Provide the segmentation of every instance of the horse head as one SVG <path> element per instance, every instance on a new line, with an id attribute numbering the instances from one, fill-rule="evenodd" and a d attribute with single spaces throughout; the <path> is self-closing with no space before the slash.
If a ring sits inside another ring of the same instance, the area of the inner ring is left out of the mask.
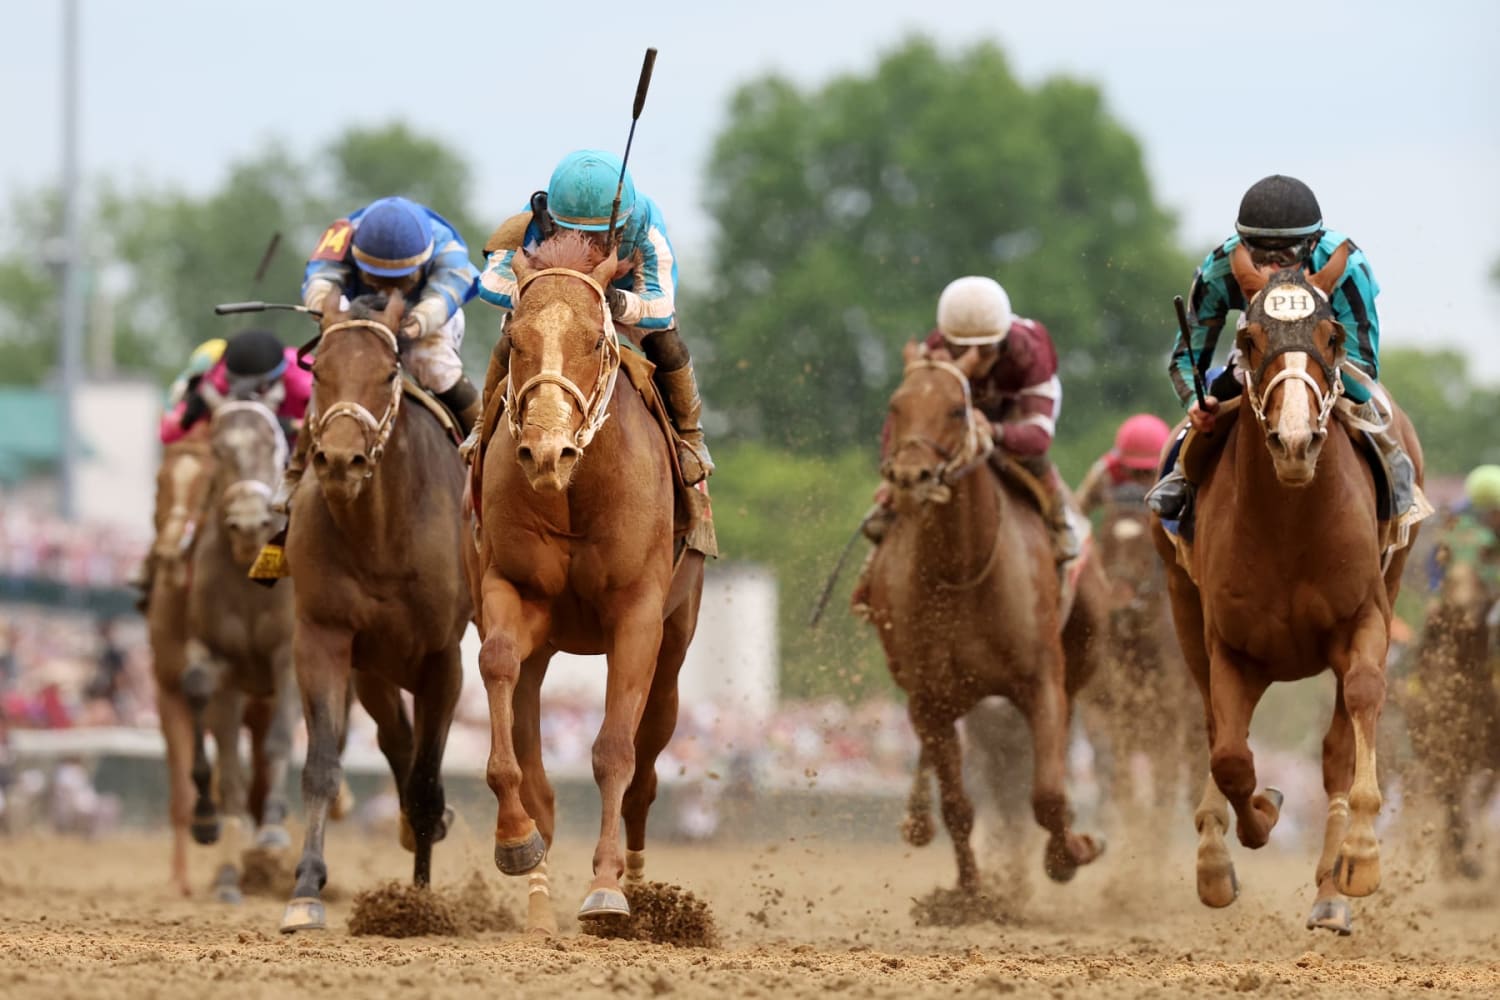
<path id="1" fill-rule="evenodd" d="M 185 585 L 187 556 L 191 549 L 199 519 L 206 506 L 214 465 L 212 451 L 197 433 L 173 444 L 165 452 L 157 475 L 158 523 L 152 553 L 160 572 L 164 570 L 176 586 Z"/>
<path id="2" fill-rule="evenodd" d="M 971 348 L 955 359 L 944 350 L 929 351 L 913 340 L 904 348 L 905 374 L 889 402 L 890 447 L 880 470 L 897 494 L 922 502 L 946 503 L 951 497 L 952 485 L 983 462 L 994 448 L 986 419 L 973 406 L 970 378 L 984 359 L 981 351 Z"/>
<path id="3" fill-rule="evenodd" d="M 1256 268 L 1246 247 L 1241 243 L 1231 257 L 1232 270 L 1247 301 L 1237 341 L 1241 367 L 1246 373 L 1246 397 L 1262 429 L 1280 481 L 1287 486 L 1304 486 L 1312 482 L 1333 407 L 1342 392 L 1341 367 L 1345 359 L 1345 331 L 1333 315 L 1329 295 L 1344 273 L 1350 246 L 1342 244 L 1322 269 L 1308 276 L 1299 268 Z"/>
<path id="4" fill-rule="evenodd" d="M 1165 575 L 1150 532 L 1152 513 L 1144 502 L 1144 490 L 1131 484 L 1129 489 L 1122 488 L 1107 509 L 1095 538 L 1101 564 L 1110 583 L 1111 611 L 1117 622 L 1133 634 L 1150 627 L 1150 619 L 1161 606 L 1159 599 L 1165 588 Z"/>
<path id="5" fill-rule="evenodd" d="M 583 452 L 607 418 L 620 364 L 620 350 L 605 289 L 631 262 L 617 262 L 612 255 L 573 230 L 564 230 L 543 242 L 534 252 L 521 251 L 512 259 L 517 285 L 515 305 L 507 327 L 512 347 L 505 409 L 518 461 L 533 489 L 546 494 L 566 491 Z"/>
<path id="6" fill-rule="evenodd" d="M 249 566 L 273 533 L 274 522 L 271 505 L 275 485 L 286 463 L 288 450 L 286 438 L 274 413 L 262 403 L 250 401 L 220 402 L 213 411 L 210 440 L 220 479 L 224 485 L 219 497 L 218 512 L 228 537 L 232 557 L 238 565 Z"/>
<path id="7" fill-rule="evenodd" d="M 343 309 L 339 291 L 331 291 L 323 302 L 320 338 L 313 367 L 313 390 L 304 432 L 308 434 L 313 468 L 325 496 L 336 503 L 353 503 L 375 471 L 394 430 L 402 397 L 400 346 L 396 333 L 404 312 L 404 300 L 398 289 L 384 295 L 362 296 Z"/>

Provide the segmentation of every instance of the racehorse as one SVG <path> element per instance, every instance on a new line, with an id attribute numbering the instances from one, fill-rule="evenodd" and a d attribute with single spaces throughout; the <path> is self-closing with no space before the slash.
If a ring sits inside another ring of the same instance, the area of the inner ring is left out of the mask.
<path id="1" fill-rule="evenodd" d="M 305 425 L 314 476 L 299 487 L 292 502 L 285 555 L 295 589 L 294 660 L 309 735 L 302 787 L 307 828 L 294 891 L 280 926 L 286 932 L 327 926 L 321 894 L 328 872 L 323 856 L 324 829 L 341 784 L 340 760 L 351 688 L 378 726 L 378 743 L 393 772 L 401 806 L 401 841 L 414 855 L 414 884 L 429 884 L 433 843 L 445 837 L 451 811 L 446 810 L 440 767 L 461 684 L 460 640 L 472 613 L 462 562 L 467 533 L 462 505 L 463 465 L 438 418 L 423 405 L 404 405 L 403 344 L 396 335 L 405 309 L 401 295 L 362 297 L 344 309 L 335 290 L 325 300 L 313 370 L 314 388 Z M 413 695 L 414 718 L 408 719 L 401 691 Z"/>
<path id="2" fill-rule="evenodd" d="M 936 773 L 944 822 L 956 849 L 959 890 L 978 892 L 979 872 L 970 840 L 974 810 L 964 791 L 956 720 L 988 695 L 1003 695 L 1018 707 L 1031 728 L 1034 770 L 1031 799 L 1035 821 L 1050 833 L 1044 855 L 1044 869 L 1055 881 L 1066 881 L 1101 854 L 1103 842 L 1074 831 L 1064 781 L 1071 698 L 1095 670 L 1104 629 L 1104 579 L 1092 557 L 1084 560 L 1071 613 L 1064 620 L 1060 581 L 1043 515 L 1008 476 L 995 477 L 988 470 L 992 447 L 987 421 L 973 410 L 968 379 L 979 352 L 969 351 L 955 360 L 911 342 L 904 350 L 905 374 L 890 401 L 891 452 L 881 472 L 892 485 L 897 515 L 870 568 L 870 614 L 896 682 L 907 694 L 909 717 L 922 744 L 904 834 L 915 845 L 931 839 L 926 775 Z"/>
<path id="3" fill-rule="evenodd" d="M 483 641 L 479 666 L 489 699 L 492 739 L 486 778 L 497 799 L 495 863 L 507 875 L 532 873 L 529 928 L 554 931 L 545 862 L 555 827 L 554 799 L 541 759 L 539 691 L 554 652 L 607 655 L 605 710 L 591 756 L 602 807 L 601 833 L 593 856 L 593 878 L 578 917 L 586 920 L 630 912 L 620 881 L 643 877 L 647 816 L 656 791 L 655 761 L 676 728 L 678 674 L 696 626 L 703 579 L 703 555 L 674 539 L 674 461 L 662 425 L 648 405 L 649 364 L 627 357 L 625 385 L 617 384 L 623 360 L 604 288 L 628 267 L 572 231 L 562 231 L 513 261 L 519 292 L 508 326 L 512 351 L 504 401 L 505 417 L 479 455 L 481 536 L 471 564 Z M 622 818 L 628 851 L 620 851 Z"/>
<path id="4" fill-rule="evenodd" d="M 154 520 L 155 538 L 150 556 L 154 568 L 145 613 L 152 656 L 158 714 L 165 744 L 169 789 L 169 811 L 173 841 L 170 865 L 170 882 L 181 895 L 189 896 L 188 849 L 194 801 L 193 767 L 194 733 L 192 714 L 180 684 L 186 667 L 188 566 L 199 523 L 207 507 L 209 488 L 213 478 L 213 456 L 207 441 L 206 423 L 189 435 L 165 447 L 157 475 Z"/>
<path id="5" fill-rule="evenodd" d="M 1232 270 L 1248 302 L 1236 345 L 1246 391 L 1235 419 L 1213 433 L 1224 435 L 1222 453 L 1197 490 L 1196 538 L 1180 557 L 1159 522 L 1152 531 L 1165 565 L 1178 641 L 1203 699 L 1212 772 L 1196 811 L 1198 895 L 1208 906 L 1225 907 L 1237 897 L 1238 885 L 1224 838 L 1232 806 L 1241 845 L 1263 847 L 1279 817 L 1282 794 L 1273 787 L 1259 793 L 1248 737 L 1252 712 L 1270 683 L 1303 680 L 1331 668 L 1337 680 L 1334 713 L 1323 743 L 1323 778 L 1329 804 L 1322 852 L 1316 870 L 1317 897 L 1307 924 L 1348 934 L 1351 926 L 1348 899 L 1375 892 L 1382 876 L 1374 823 L 1382 802 L 1376 774 L 1376 726 L 1385 694 L 1385 664 L 1392 611 L 1409 545 L 1395 545 L 1384 559 L 1375 474 L 1352 433 L 1329 424 L 1342 390 L 1345 334 L 1328 301 L 1347 263 L 1347 243 L 1319 272 L 1257 270 L 1243 245 L 1232 254 Z M 1421 482 L 1421 449 L 1408 418 L 1390 403 L 1390 427 L 1406 446 Z"/>
<path id="6" fill-rule="evenodd" d="M 287 459 L 287 441 L 274 413 L 261 403 L 211 399 L 210 439 L 215 469 L 210 495 L 210 510 L 193 551 L 191 577 L 187 593 L 187 656 L 180 687 L 192 716 L 193 740 L 192 778 L 198 794 L 193 817 L 193 837 L 205 845 L 222 840 L 222 858 L 214 882 L 215 895 L 224 902 L 239 902 L 239 858 L 241 817 L 247 813 L 257 825 L 256 846 L 274 849 L 287 846 L 285 776 L 299 710 L 292 666 L 292 591 L 288 586 L 269 591 L 250 580 L 246 573 L 274 529 L 270 501 Z M 252 745 L 251 781 L 247 790 L 240 757 L 239 738 L 242 723 L 250 729 Z M 211 726 L 218 753 L 212 768 L 205 753 L 204 731 Z"/>

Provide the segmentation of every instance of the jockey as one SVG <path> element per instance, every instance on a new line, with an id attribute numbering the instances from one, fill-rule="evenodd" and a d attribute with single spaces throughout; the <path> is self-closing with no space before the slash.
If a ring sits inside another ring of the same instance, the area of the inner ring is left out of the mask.
<path id="1" fill-rule="evenodd" d="M 635 260 L 634 268 L 608 286 L 607 295 L 614 320 L 655 366 L 654 378 L 678 436 L 678 458 L 686 484 L 693 485 L 715 471 L 700 422 L 703 407 L 689 352 L 679 333 L 675 307 L 677 265 L 661 210 L 649 196 L 638 195 L 630 174 L 625 171 L 615 232 L 618 260 Z M 516 281 L 511 261 L 521 248 L 534 249 L 547 235 L 552 225 L 580 231 L 604 247 L 616 191 L 624 168 L 620 158 L 606 151 L 582 150 L 568 154 L 552 173 L 546 192 L 546 216 L 528 210 L 503 222 L 486 245 L 487 261 L 477 292 L 483 300 L 508 313 L 514 308 Z M 510 339 L 503 334 L 493 353 L 484 392 L 487 399 L 508 372 Z"/>
<path id="2" fill-rule="evenodd" d="M 1380 290 L 1365 254 L 1344 234 L 1324 228 L 1321 210 L 1314 193 L 1301 180 L 1274 174 L 1252 184 L 1241 200 L 1234 234 L 1211 252 L 1196 271 L 1187 302 L 1192 343 L 1184 343 L 1180 331 L 1167 369 L 1192 425 L 1200 434 L 1212 430 L 1221 400 L 1240 395 L 1242 387 L 1234 373 L 1233 354 L 1229 368 L 1210 383 L 1202 405 L 1194 401 L 1194 365 L 1206 376 L 1229 310 L 1243 311 L 1248 304 L 1231 271 L 1231 255 L 1243 241 L 1256 268 L 1320 270 L 1344 242 L 1350 247 L 1345 270 L 1329 302 L 1345 333 L 1346 364 L 1368 377 L 1363 380 L 1346 369 L 1342 373 L 1342 394 L 1356 404 L 1355 415 L 1377 424 L 1384 422 L 1371 404 L 1370 385 L 1379 377 L 1379 322 L 1374 300 Z M 1164 520 L 1180 519 L 1194 490 L 1173 455 L 1173 470 L 1152 490 L 1147 503 Z M 1373 434 L 1394 474 L 1398 514 L 1411 508 L 1415 492 L 1415 469 L 1394 433 Z"/>
<path id="3" fill-rule="evenodd" d="M 307 264 L 302 287 L 303 305 L 319 310 L 330 291 L 339 290 L 349 302 L 363 294 L 400 291 L 409 304 L 398 334 L 410 343 L 402 362 L 421 387 L 433 393 L 454 415 L 466 435 L 481 415 L 479 394 L 464 373 L 459 352 L 466 328 L 461 307 L 473 297 L 477 272 L 470 259 L 466 245 L 452 224 L 432 210 L 402 197 L 384 197 L 332 223 L 319 240 Z M 306 465 L 305 447 L 297 448 L 275 499 L 275 508 L 284 514 Z"/>
<path id="4" fill-rule="evenodd" d="M 1092 465 L 1076 492 L 1079 509 L 1086 516 L 1107 503 L 1133 502 L 1138 505 L 1147 490 L 1154 484 L 1162 453 L 1171 435 L 1169 426 L 1155 414 L 1139 413 L 1125 420 L 1117 430 L 1113 447 Z"/>
<path id="5" fill-rule="evenodd" d="M 1439 541 L 1429 552 L 1427 571 L 1429 589 L 1435 591 L 1441 586 L 1447 564 L 1454 559 L 1476 563 L 1493 584 L 1495 576 L 1500 575 L 1500 466 L 1489 464 L 1477 466 L 1469 473 L 1464 482 L 1464 498 L 1446 521 Z"/>
<path id="6" fill-rule="evenodd" d="M 160 440 L 167 445 L 184 437 L 201 418 L 210 415 L 215 399 L 262 402 L 276 414 L 289 440 L 294 440 L 310 397 L 312 376 L 297 365 L 297 348 L 283 345 L 273 332 L 251 329 L 236 334 L 228 340 L 210 340 L 195 349 L 187 369 L 173 382 L 160 426 Z"/>

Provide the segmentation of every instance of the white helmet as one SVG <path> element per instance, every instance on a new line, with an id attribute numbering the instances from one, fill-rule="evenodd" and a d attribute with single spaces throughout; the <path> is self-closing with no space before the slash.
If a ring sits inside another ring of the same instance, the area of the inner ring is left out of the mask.
<path id="1" fill-rule="evenodd" d="M 998 344 L 1008 334 L 1013 318 L 1009 297 L 1001 285 L 991 278 L 982 276 L 965 276 L 950 282 L 940 295 L 937 307 L 937 327 L 949 342 L 962 346 Z"/>

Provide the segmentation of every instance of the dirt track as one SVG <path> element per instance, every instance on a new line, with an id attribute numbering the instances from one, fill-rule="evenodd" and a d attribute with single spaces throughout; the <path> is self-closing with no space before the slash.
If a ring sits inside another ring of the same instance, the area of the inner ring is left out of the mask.
<path id="1" fill-rule="evenodd" d="M 1344 939 L 1303 930 L 1311 854 L 1236 854 L 1244 894 L 1228 911 L 1209 912 L 1197 904 L 1191 884 L 1191 847 L 1184 842 L 1158 876 L 1120 847 L 1065 888 L 1028 877 L 1012 898 L 1010 920 L 955 928 L 913 926 L 911 900 L 952 879 L 951 855 L 945 839 L 917 852 L 900 846 L 862 847 L 817 840 L 721 849 L 654 846 L 647 874 L 688 887 L 711 903 L 724 940 L 715 950 L 605 941 L 579 936 L 571 912 L 581 897 L 591 844 L 562 843 L 551 860 L 563 934 L 551 941 L 494 933 L 465 938 L 353 938 L 346 932 L 351 893 L 409 870 L 401 850 L 335 831 L 330 840 L 331 885 L 342 891 L 325 934 L 287 938 L 276 933 L 281 902 L 254 898 L 239 908 L 174 899 L 165 892 L 165 841 L 138 835 L 104 842 L 0 840 L 0 994 L 9 997 L 285 997 L 304 990 L 319 996 L 521 997 L 642 995 L 795 997 L 835 993 L 864 997 L 980 995 L 1165 996 L 1259 992 L 1271 995 L 1500 995 L 1500 877 L 1462 888 L 1440 887 L 1392 864 L 1382 892 L 1356 905 L 1356 936 Z M 437 854 L 436 880 L 441 886 L 482 870 L 516 913 L 522 911 L 524 882 L 504 883 L 491 866 L 484 835 L 462 825 Z M 212 858 L 203 850 L 195 855 L 195 882 L 207 884 Z"/>

